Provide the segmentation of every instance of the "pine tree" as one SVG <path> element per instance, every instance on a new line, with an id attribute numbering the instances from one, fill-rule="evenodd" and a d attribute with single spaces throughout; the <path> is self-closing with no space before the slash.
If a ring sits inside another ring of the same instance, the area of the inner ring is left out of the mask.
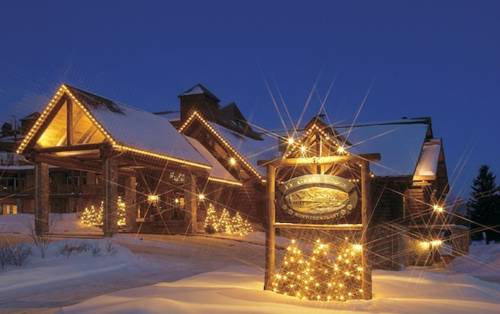
<path id="1" fill-rule="evenodd" d="M 473 182 L 471 195 L 468 204 L 468 216 L 472 221 L 471 228 L 481 230 L 485 226 L 490 226 L 497 229 L 485 229 L 487 243 L 492 240 L 498 240 L 500 229 L 498 226 L 500 223 L 500 205 L 497 187 L 495 181 L 496 178 L 487 165 L 482 165 L 477 176 Z M 473 238 L 477 239 L 481 238 L 480 234 L 473 234 Z"/>
<path id="2" fill-rule="evenodd" d="M 125 226 L 126 224 L 126 205 L 124 201 L 122 200 L 121 196 L 118 196 L 117 203 L 117 225 L 120 226 Z"/>
<path id="3" fill-rule="evenodd" d="M 279 269 L 279 273 L 274 276 L 272 286 L 273 284 L 273 291 L 279 293 L 286 295 L 295 296 L 300 298 L 304 298 L 306 297 L 302 289 L 304 277 L 304 273 L 307 263 L 304 259 L 302 252 L 298 247 L 295 240 L 292 240 L 290 245 L 287 248 L 280 267 Z"/>
<path id="4" fill-rule="evenodd" d="M 304 292 L 307 298 L 311 300 L 324 301 L 331 301 L 336 296 L 333 294 L 334 288 L 331 280 L 333 271 L 333 263 L 330 258 L 330 250 L 329 245 L 322 242 L 319 238 L 314 244 L 313 250 L 304 274 Z"/>
<path id="5" fill-rule="evenodd" d="M 333 287 L 333 294 L 335 295 L 335 299 L 342 301 L 349 299 L 361 298 L 363 290 L 361 285 L 363 269 L 362 266 L 361 253 L 362 249 L 361 245 L 354 245 L 346 239 L 336 246 L 337 253 L 336 260 L 333 266 L 333 275 L 331 283 Z"/>
<path id="6" fill-rule="evenodd" d="M 219 218 L 217 217 L 217 213 L 215 207 L 210 203 L 208 207 L 206 216 L 205 221 L 204 228 L 206 232 L 211 234 L 219 231 Z"/>
<path id="7" fill-rule="evenodd" d="M 227 233 L 228 234 L 232 234 L 233 232 L 231 217 L 227 209 L 225 208 L 223 209 L 218 222 L 219 228 L 219 232 Z"/>
<path id="8" fill-rule="evenodd" d="M 236 212 L 236 213 L 231 220 L 232 224 L 232 229 L 233 233 L 235 233 L 241 236 L 245 236 L 249 233 L 253 231 L 252 225 L 249 223 L 247 219 L 243 219 L 239 213 L 240 212 Z"/>

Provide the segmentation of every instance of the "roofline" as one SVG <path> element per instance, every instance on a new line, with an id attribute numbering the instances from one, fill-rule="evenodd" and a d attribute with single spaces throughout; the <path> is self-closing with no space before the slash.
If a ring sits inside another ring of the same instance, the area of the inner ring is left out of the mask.
<path id="1" fill-rule="evenodd" d="M 257 176 L 258 179 L 262 181 L 264 178 L 235 148 L 209 124 L 199 112 L 195 110 L 192 113 L 184 123 L 179 127 L 178 131 L 181 133 L 190 125 L 195 118 L 196 118 L 210 131 L 222 142 L 239 158 L 246 167 L 250 169 L 253 174 Z"/>
<path id="2" fill-rule="evenodd" d="M 45 121 L 49 114 L 54 108 L 57 103 L 65 93 L 78 105 L 79 105 L 87 116 L 105 136 L 110 142 L 113 148 L 119 150 L 123 150 L 158 158 L 205 169 L 211 169 L 211 166 L 207 164 L 198 163 L 175 157 L 163 154 L 156 153 L 136 148 L 118 143 L 102 125 L 99 121 L 97 121 L 84 104 L 77 99 L 66 85 L 67 84 L 61 84 L 61 85 L 49 103 L 45 108 L 19 146 L 16 151 L 17 154 L 22 154 L 29 143 L 40 129 L 40 128 Z M 103 98 L 105 97 L 97 96 Z"/>

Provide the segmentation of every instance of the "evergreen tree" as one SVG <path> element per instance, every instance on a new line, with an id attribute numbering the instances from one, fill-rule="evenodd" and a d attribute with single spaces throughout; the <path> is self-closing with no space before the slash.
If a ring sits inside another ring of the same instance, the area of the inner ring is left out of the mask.
<path id="1" fill-rule="evenodd" d="M 323 243 L 318 239 L 314 244 L 313 250 L 304 274 L 305 278 L 304 279 L 305 286 L 304 287 L 304 293 L 309 300 L 324 301 L 330 301 L 335 298 L 334 291 L 334 286 L 331 280 L 333 273 L 333 263 L 330 257 L 330 249 L 328 244 Z"/>
<path id="2" fill-rule="evenodd" d="M 233 230 L 231 218 L 229 211 L 225 208 L 223 208 L 221 215 L 220 215 L 218 223 L 220 232 L 228 234 L 232 234 L 233 232 Z"/>
<path id="3" fill-rule="evenodd" d="M 210 234 L 212 234 L 218 232 L 220 228 L 219 225 L 219 220 L 215 207 L 210 203 L 207 210 L 204 227 L 206 232 Z"/>
<path id="4" fill-rule="evenodd" d="M 492 240 L 498 240 L 500 229 L 498 226 L 500 223 L 500 203 L 496 184 L 495 180 L 496 178 L 487 165 L 482 165 L 477 176 L 473 182 L 471 196 L 468 203 L 468 215 L 471 220 L 471 228 L 481 231 L 473 233 L 473 238 L 477 239 L 481 239 L 482 231 L 483 229 L 486 234 L 486 239 L 487 243 Z M 491 227 L 490 229 L 484 229 L 486 226 Z"/>
<path id="5" fill-rule="evenodd" d="M 279 273 L 274 276 L 272 286 L 273 284 L 273 291 L 281 294 L 299 297 L 300 298 L 306 298 L 306 295 L 304 294 L 302 280 L 308 280 L 304 277 L 304 273 L 307 263 L 304 259 L 302 251 L 298 247 L 295 240 L 292 240 L 286 251 L 281 265 L 279 269 Z"/>

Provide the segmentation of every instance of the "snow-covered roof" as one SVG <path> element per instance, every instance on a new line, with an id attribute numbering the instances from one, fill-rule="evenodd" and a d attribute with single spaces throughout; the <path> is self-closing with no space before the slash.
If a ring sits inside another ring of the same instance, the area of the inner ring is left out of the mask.
<path id="1" fill-rule="evenodd" d="M 191 137 L 183 135 L 204 158 L 209 162 L 212 167 L 210 171 L 210 177 L 234 182 L 239 183 L 239 181 L 232 176 L 216 158 L 197 140 Z"/>
<path id="2" fill-rule="evenodd" d="M 429 125 L 425 123 L 406 123 L 404 120 L 392 122 L 371 124 L 359 124 L 351 128 L 348 126 L 334 126 L 341 136 L 345 137 L 353 145 L 349 150 L 355 153 L 381 153 L 381 161 L 371 163 L 370 167 L 373 173 L 378 176 L 409 176 L 413 175 L 428 131 Z"/>
<path id="3" fill-rule="evenodd" d="M 441 139 L 433 139 L 425 143 L 424 143 L 421 155 L 414 174 L 414 180 L 422 180 L 428 178 L 435 178 L 437 174 L 437 169 L 440 155 L 441 151 Z"/>
<path id="4" fill-rule="evenodd" d="M 110 134 L 119 144 L 151 152 L 209 166 L 209 162 L 170 124 L 169 120 L 155 114 L 112 101 L 66 85 L 70 91 L 78 100 L 84 104 L 94 117 Z"/>
<path id="5" fill-rule="evenodd" d="M 279 157 L 279 142 L 276 136 L 268 134 L 262 134 L 262 140 L 259 140 L 247 137 L 213 122 L 207 122 L 235 149 L 262 175 L 265 176 L 267 170 L 257 164 L 258 160 L 270 160 Z"/>

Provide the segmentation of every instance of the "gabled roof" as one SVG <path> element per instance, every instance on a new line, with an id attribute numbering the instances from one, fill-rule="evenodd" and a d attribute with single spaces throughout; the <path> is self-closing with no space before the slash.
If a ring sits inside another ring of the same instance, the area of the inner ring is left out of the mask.
<path id="1" fill-rule="evenodd" d="M 372 123 L 338 126 L 334 126 L 341 136 L 345 137 L 351 144 L 349 150 L 355 153 L 362 153 L 371 152 L 380 153 L 381 157 L 381 161 L 370 165 L 372 172 L 378 176 L 412 176 L 415 171 L 423 145 L 429 134 L 429 130 L 430 126 L 428 121 L 424 120 L 402 119 L 404 120 L 376 123 Z"/>
<path id="2" fill-rule="evenodd" d="M 221 101 L 215 95 L 203 85 L 200 82 L 192 87 L 181 94 L 180 93 L 179 97 L 184 96 L 195 95 L 199 95 L 203 94 L 208 96 L 215 100 L 217 102 Z"/>
<path id="3" fill-rule="evenodd" d="M 231 184 L 237 185 L 241 185 L 241 183 L 231 175 L 221 163 L 196 139 L 185 135 L 183 135 L 195 148 L 210 164 L 212 167 L 210 171 L 210 178 L 215 180 L 213 181 L 220 181 Z"/>
<path id="4" fill-rule="evenodd" d="M 264 177 L 266 174 L 266 168 L 258 165 L 258 160 L 270 160 L 279 157 L 279 142 L 277 138 L 269 133 L 262 136 L 262 140 L 259 140 L 245 136 L 230 129 L 224 127 L 216 123 L 209 121 L 208 123 L 234 148 Z"/>
<path id="5" fill-rule="evenodd" d="M 413 179 L 414 181 L 423 180 L 431 180 L 436 178 L 437 174 L 439 159 L 442 152 L 442 144 L 441 139 L 433 139 L 424 143 L 422 150 L 414 175 Z"/>
<path id="6" fill-rule="evenodd" d="M 196 119 L 200 121 L 202 125 L 227 147 L 231 152 L 235 154 L 235 158 L 239 159 L 250 171 L 260 179 L 264 179 L 266 175 L 266 169 L 258 165 L 256 161 L 263 159 L 271 159 L 278 156 L 279 151 L 278 148 L 279 143 L 277 137 L 273 135 L 263 135 L 263 139 L 259 140 L 243 135 L 211 121 L 206 120 L 201 114 L 195 111 L 190 116 L 179 129 L 180 132 L 184 132 L 191 124 Z"/>
<path id="7" fill-rule="evenodd" d="M 114 148 L 141 154 L 147 154 L 176 162 L 186 163 L 210 169 L 209 163 L 170 123 L 167 119 L 145 111 L 131 107 L 68 85 L 63 84 L 56 94 L 58 100 L 66 93 L 88 113 L 110 141 Z M 48 113 L 57 101 L 55 97 L 39 118 L 43 120 L 47 117 Z M 40 126 L 43 121 L 38 120 L 29 134 L 33 135 L 37 132 L 36 128 Z M 24 140 L 17 151 L 22 152 L 27 144 Z M 27 137 L 26 141 L 32 140 Z"/>

